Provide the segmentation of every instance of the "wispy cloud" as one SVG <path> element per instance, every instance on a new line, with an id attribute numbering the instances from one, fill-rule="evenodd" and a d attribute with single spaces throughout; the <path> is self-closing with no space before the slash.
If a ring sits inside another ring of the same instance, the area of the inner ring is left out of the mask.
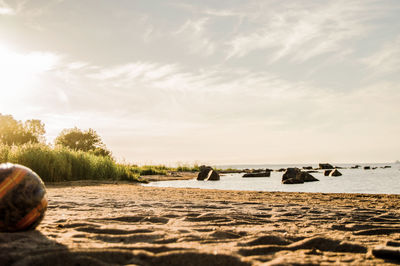
<path id="1" fill-rule="evenodd" d="M 327 54 L 334 57 L 351 48 L 351 41 L 367 33 L 369 29 L 369 25 L 366 22 L 377 15 L 372 12 L 374 5 L 372 1 L 363 1 L 355 0 L 353 1 L 307 2 L 296 3 L 290 2 L 281 3 L 280 5 L 273 5 L 269 2 L 264 4 L 260 3 L 256 6 L 257 10 L 247 10 L 243 15 L 247 21 L 258 24 L 258 28 L 247 34 L 241 33 L 228 42 L 230 49 L 227 58 L 242 57 L 256 50 L 264 50 L 268 60 L 272 62 L 285 58 L 294 62 L 302 62 L 317 56 Z"/>
<path id="2" fill-rule="evenodd" d="M 400 36 L 397 36 L 394 40 L 386 42 L 381 48 L 380 50 L 374 53 L 368 57 L 362 60 L 363 63 L 367 65 L 368 68 L 372 70 L 373 76 L 378 76 L 395 73 L 400 73 Z"/>
<path id="3" fill-rule="evenodd" d="M 206 33 L 206 29 L 209 19 L 207 18 L 199 18 L 201 19 L 194 20 L 190 19 L 175 32 L 176 35 L 180 37 L 184 41 L 186 41 L 189 51 L 193 53 L 199 53 L 208 56 L 214 53 L 215 47 L 214 43 L 208 37 Z"/>
<path id="4" fill-rule="evenodd" d="M 397 126 L 386 127 L 399 119 L 392 114 L 397 114 L 399 110 L 398 103 L 400 99 L 399 88 L 392 83 L 371 84 L 368 88 L 357 88 L 351 92 L 341 93 L 318 87 L 306 82 L 291 82 L 265 71 L 241 70 L 223 67 L 213 67 L 196 70 L 190 70 L 179 64 L 165 64 L 154 62 L 134 62 L 110 67 L 95 65 L 88 62 L 69 61 L 64 57 L 50 70 L 42 73 L 41 90 L 37 97 L 30 97 L 29 102 L 18 100 L 8 105 L 17 108 L 24 106 L 30 107 L 22 109 L 31 116 L 41 119 L 48 125 L 50 139 L 54 138 L 63 128 L 77 126 L 81 128 L 92 127 L 102 133 L 106 142 L 116 154 L 124 154 L 130 158 L 162 160 L 163 156 L 177 160 L 185 153 L 185 146 L 195 147 L 200 152 L 185 159 L 190 160 L 205 158 L 212 160 L 230 160 L 232 154 L 243 152 L 252 147 L 255 161 L 266 154 L 258 152 L 256 146 L 279 151 L 278 141 L 307 149 L 316 142 L 342 134 L 344 129 L 359 135 L 363 130 L 367 130 L 371 123 L 382 125 L 389 130 L 388 138 L 392 139 Z M 210 157 L 204 146 L 217 145 L 224 151 Z M 366 137 L 352 143 L 345 139 L 339 139 L 349 147 L 369 142 Z M 168 155 L 172 146 L 176 146 L 174 155 Z M 379 135 L 379 132 L 369 131 L 372 135 Z M 127 150 L 129 145 L 136 148 Z"/>
<path id="5" fill-rule="evenodd" d="M 399 109 L 400 93 L 397 74 L 400 68 L 400 42 L 397 11 L 400 5 L 396 0 L 287 0 L 255 0 L 226 2 L 210 1 L 176 1 L 158 6 L 151 1 L 123 1 L 118 4 L 110 1 L 88 2 L 73 0 L 63 2 L 62 6 L 57 5 L 60 1 L 0 1 L 0 16 L 10 22 L 0 26 L 2 33 L 13 32 L 13 38 L 0 41 L 14 46 L 19 52 L 0 52 L 1 88 L 0 113 L 13 113 L 17 119 L 39 118 L 47 124 L 49 135 L 56 136 L 61 129 L 74 126 L 97 129 L 116 156 L 126 156 L 129 160 L 142 159 L 164 160 L 168 158 L 203 159 L 229 161 L 232 156 L 242 160 L 275 162 L 319 159 L 334 150 L 339 161 L 353 149 L 353 159 L 371 147 L 379 151 L 392 150 L 391 157 L 400 149 L 397 139 L 400 131 Z M 374 79 L 363 80 L 367 76 Z"/>

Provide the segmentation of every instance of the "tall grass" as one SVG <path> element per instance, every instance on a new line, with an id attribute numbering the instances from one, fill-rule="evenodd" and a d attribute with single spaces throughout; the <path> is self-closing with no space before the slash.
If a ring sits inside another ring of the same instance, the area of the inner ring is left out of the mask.
<path id="1" fill-rule="evenodd" d="M 168 167 L 164 165 L 147 165 L 141 166 L 116 163 L 111 157 L 94 155 L 94 153 L 72 150 L 61 146 L 53 148 L 43 144 L 26 144 L 19 146 L 9 146 L 0 144 L 0 163 L 10 162 L 24 165 L 30 168 L 34 171 L 42 178 L 44 182 L 53 182 L 83 180 L 123 180 L 127 181 L 144 182 L 139 176 L 152 175 L 165 175 L 169 172 L 195 172 L 199 171 L 199 165 L 180 165 L 177 167 Z"/>
<path id="2" fill-rule="evenodd" d="M 153 166 L 154 165 L 149 165 L 139 166 L 141 167 L 134 165 L 136 166 L 131 166 L 131 171 L 140 175 L 165 175 L 170 171 L 174 169 L 167 167 L 163 165 L 159 165 Z"/>
<path id="3" fill-rule="evenodd" d="M 197 164 L 192 165 L 194 166 L 190 165 L 184 164 L 183 165 L 179 165 L 176 169 L 176 171 L 183 172 L 196 172 L 200 170 L 200 166 Z"/>
<path id="4" fill-rule="evenodd" d="M 140 181 L 139 174 L 132 170 L 130 166 L 118 164 L 111 158 L 106 156 L 97 156 L 91 153 L 71 150 L 64 147 L 58 147 L 54 148 L 41 144 L 27 144 L 20 146 L 12 146 L 0 145 L 0 163 L 8 162 L 21 164 L 30 168 L 34 171 L 46 182 L 53 182 L 79 180 L 117 180 Z"/>

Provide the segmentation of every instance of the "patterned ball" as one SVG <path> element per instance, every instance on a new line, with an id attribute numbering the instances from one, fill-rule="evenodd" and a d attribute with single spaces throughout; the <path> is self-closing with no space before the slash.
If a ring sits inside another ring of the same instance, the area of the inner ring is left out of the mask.
<path id="1" fill-rule="evenodd" d="M 47 203 L 46 192 L 44 184 L 38 175 L 28 168 L 17 164 L 6 163 L 4 164 L 0 164 L 0 231 L 7 232 L 30 230 L 36 228 L 43 218 L 47 207 Z"/>

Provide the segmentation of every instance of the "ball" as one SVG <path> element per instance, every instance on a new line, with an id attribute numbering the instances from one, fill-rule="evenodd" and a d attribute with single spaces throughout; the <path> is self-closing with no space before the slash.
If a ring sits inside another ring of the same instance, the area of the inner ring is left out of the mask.
<path id="1" fill-rule="evenodd" d="M 5 232 L 23 231 L 36 228 L 43 219 L 47 206 L 47 200 L 45 187 L 43 182 L 38 175 L 28 168 L 17 164 L 6 163 L 4 164 L 0 164 L 0 231 Z"/>

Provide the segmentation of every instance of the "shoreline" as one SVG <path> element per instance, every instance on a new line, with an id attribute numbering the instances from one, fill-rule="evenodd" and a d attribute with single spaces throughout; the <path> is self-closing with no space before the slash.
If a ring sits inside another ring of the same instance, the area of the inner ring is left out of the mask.
<path id="1" fill-rule="evenodd" d="M 166 175 L 145 175 L 141 176 L 141 178 L 149 182 L 167 181 L 180 180 L 187 180 L 194 179 L 196 178 L 198 173 L 196 172 L 171 172 L 173 173 L 169 173 Z"/>
<path id="2" fill-rule="evenodd" d="M 45 218 L 35 231 L 16 233 L 0 233 L 0 245 L 5 252 L 0 257 L 0 261 L 33 265 L 62 263 L 67 264 L 78 263 L 100 265 L 115 263 L 119 265 L 127 264 L 148 265 L 284 265 L 297 263 L 312 264 L 393 265 L 396 261 L 378 258 L 375 247 L 390 241 L 400 242 L 400 195 L 376 194 L 365 194 L 235 191 L 221 190 L 166 188 L 146 187 L 135 184 L 96 184 L 92 182 L 69 184 L 51 184 L 47 186 L 49 205 Z"/>

